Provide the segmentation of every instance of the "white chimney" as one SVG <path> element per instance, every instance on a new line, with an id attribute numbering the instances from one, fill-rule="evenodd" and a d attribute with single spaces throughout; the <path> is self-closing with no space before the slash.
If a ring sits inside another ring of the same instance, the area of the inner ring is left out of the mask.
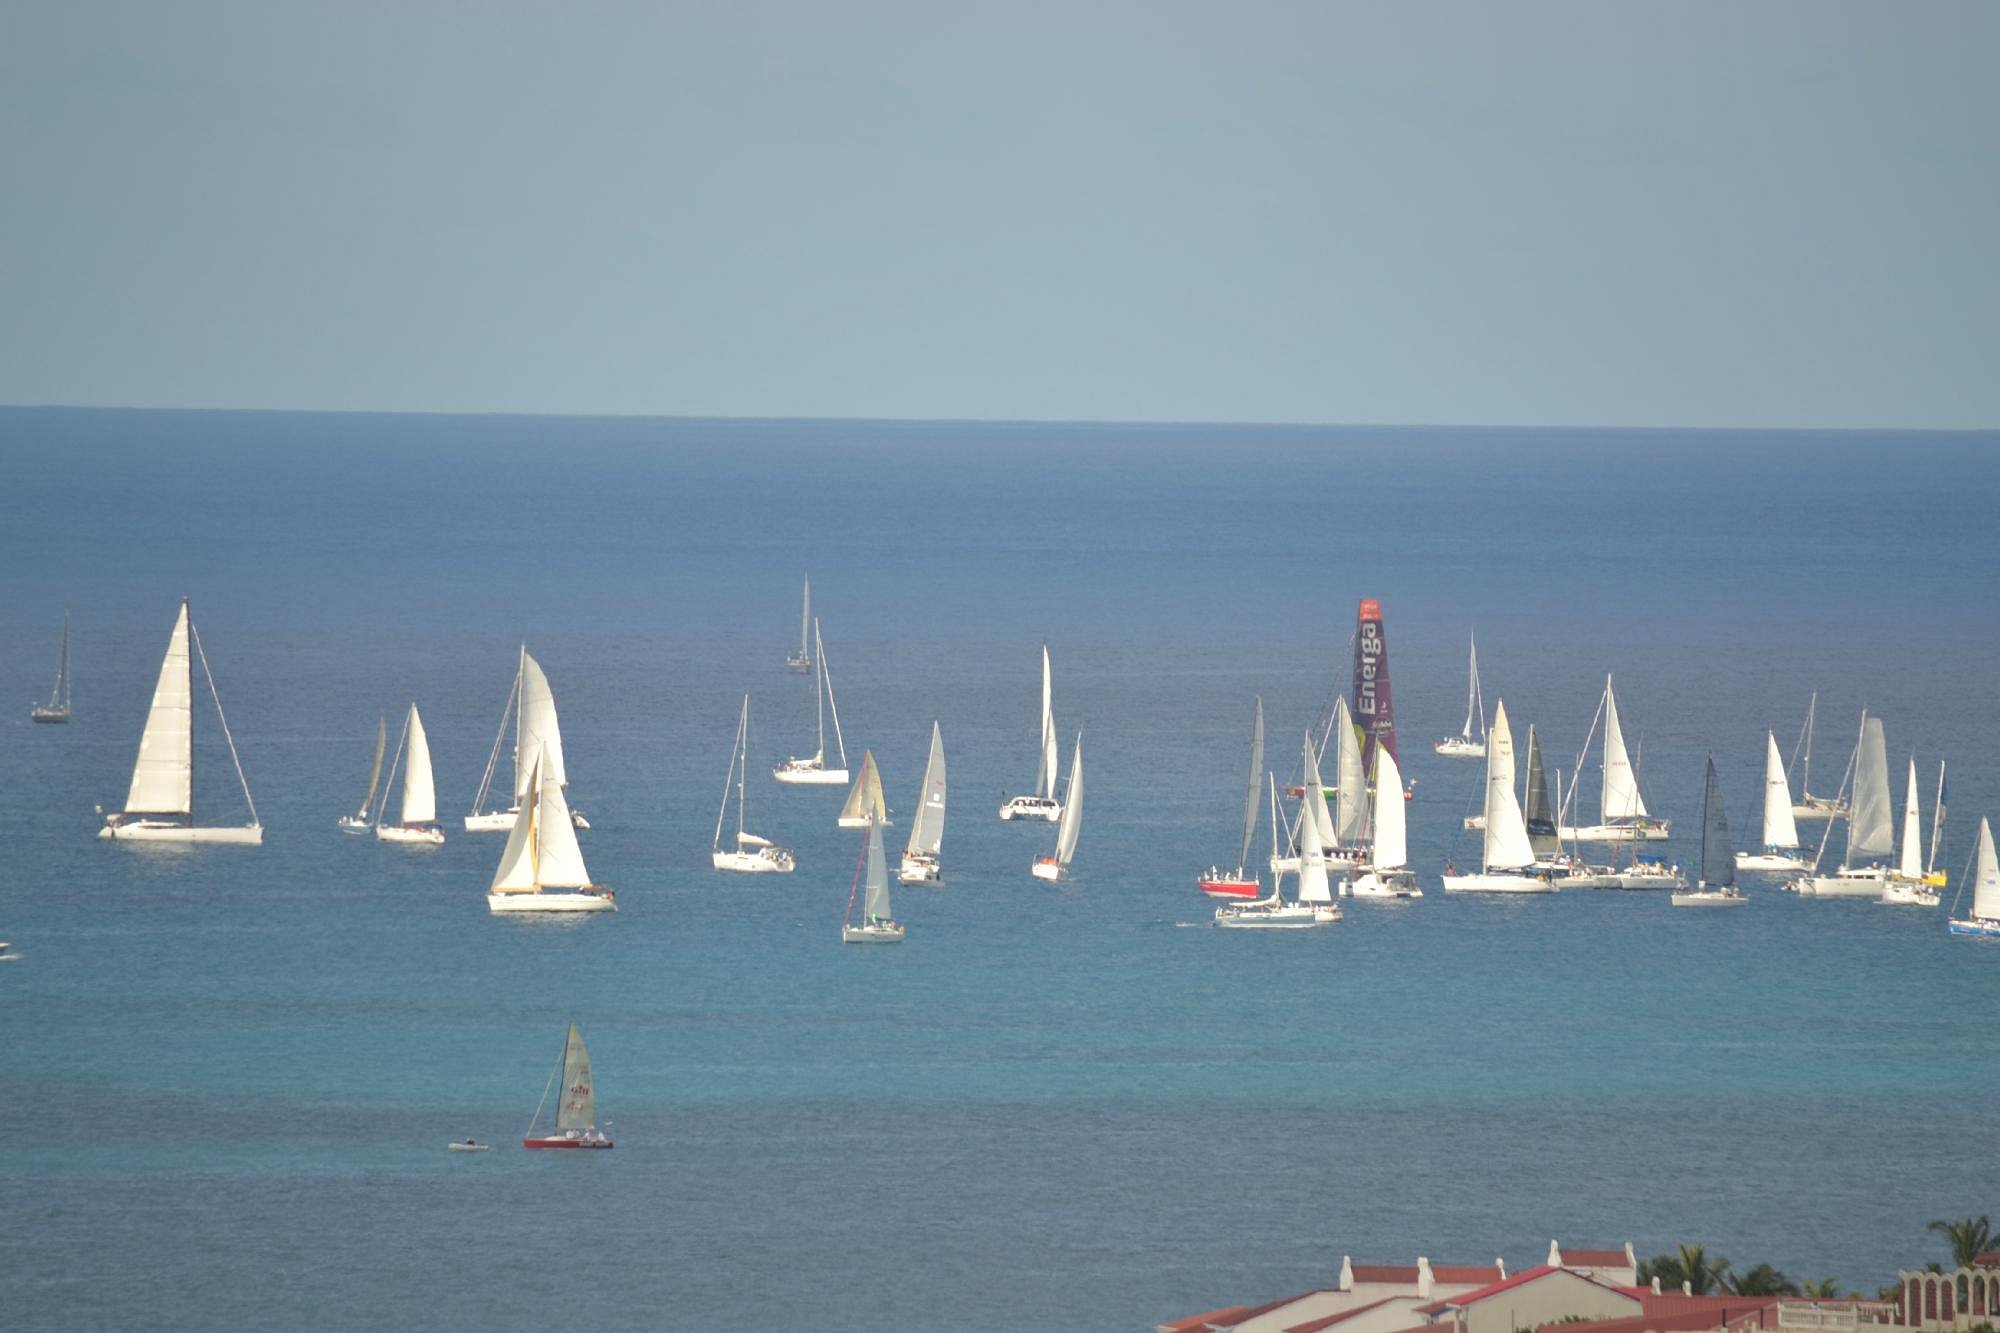
<path id="1" fill-rule="evenodd" d="M 1417 1279 L 1417 1293 L 1420 1298 L 1428 1298 L 1431 1294 L 1433 1282 L 1433 1276 L 1429 1260 L 1424 1256 L 1419 1256 L 1417 1263 L 1418 1272 Z"/>
<path id="2" fill-rule="evenodd" d="M 1681 1294 L 1685 1296 L 1692 1296 L 1691 1284 L 1691 1280 L 1684 1280 L 1680 1285 Z"/>
<path id="3" fill-rule="evenodd" d="M 1553 1238 L 1550 1243 L 1546 1260 L 1546 1265 L 1552 1267 L 1561 1267 L 1564 1263 L 1557 1241 Z"/>
<path id="4" fill-rule="evenodd" d="M 1351 1291 L 1354 1285 L 1354 1277 L 1350 1256 L 1343 1255 L 1339 1278 L 1339 1290 L 1344 1291 Z"/>
<path id="5" fill-rule="evenodd" d="M 1657 1295 L 1661 1294 L 1661 1278 L 1656 1274 L 1651 1279 L 1650 1289 L 1652 1294 Z"/>
<path id="6" fill-rule="evenodd" d="M 1506 1270 L 1504 1259 L 1496 1257 L 1494 1262 L 1501 1279 L 1504 1280 L 1508 1277 Z"/>

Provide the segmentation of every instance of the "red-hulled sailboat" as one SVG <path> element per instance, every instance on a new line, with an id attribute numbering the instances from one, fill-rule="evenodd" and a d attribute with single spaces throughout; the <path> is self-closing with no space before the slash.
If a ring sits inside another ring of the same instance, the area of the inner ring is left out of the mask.
<path id="1" fill-rule="evenodd" d="M 564 1049 L 523 1139 L 523 1147 L 529 1149 L 611 1149 L 614 1143 L 595 1125 L 595 1099 L 590 1059 L 576 1024 L 570 1022 Z M 535 1129 L 547 1097 L 556 1077 L 562 1078 L 563 1085 L 552 1133 L 538 1136 Z"/>
<path id="2" fill-rule="evenodd" d="M 1232 872 L 1213 867 L 1197 880 L 1199 890 L 1212 897 L 1231 900 L 1255 899 L 1262 896 L 1258 875 L 1247 869 L 1247 859 L 1258 809 L 1260 772 L 1263 766 L 1263 721 L 1260 695 L 1255 700 L 1250 765 L 1238 865 Z"/>

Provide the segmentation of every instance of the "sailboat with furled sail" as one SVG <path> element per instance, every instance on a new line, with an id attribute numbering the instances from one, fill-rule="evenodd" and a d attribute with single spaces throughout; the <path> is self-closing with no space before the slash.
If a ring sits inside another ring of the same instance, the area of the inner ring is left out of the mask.
<path id="1" fill-rule="evenodd" d="M 1882 721 L 1864 712 L 1852 766 L 1852 795 L 1849 807 L 1847 841 L 1840 868 L 1832 875 L 1817 875 L 1818 855 L 1813 869 L 1784 886 L 1788 889 L 1808 897 L 1880 898 L 1891 874 L 1885 859 L 1895 850 L 1884 735 Z"/>
<path id="2" fill-rule="evenodd" d="M 1497 702 L 1487 741 L 1487 776 L 1484 805 L 1484 826 L 1481 870 L 1461 875 L 1448 865 L 1442 879 L 1446 893 L 1496 893 L 1519 894 L 1555 892 L 1555 886 L 1547 874 L 1536 869 L 1536 856 L 1529 838 L 1522 809 L 1513 788 L 1515 765 L 1511 730 L 1502 700 Z"/>
<path id="3" fill-rule="evenodd" d="M 861 828 L 873 821 L 887 827 L 890 823 L 887 813 L 882 782 L 871 750 L 864 750 L 863 764 L 837 819 L 837 826 L 843 828 Z"/>
<path id="4" fill-rule="evenodd" d="M 530 761 L 538 751 L 543 755 L 545 780 L 565 789 L 568 785 L 560 725 L 546 673 L 522 645 L 518 656 L 517 671 L 471 813 L 463 821 L 467 832 L 507 831 L 513 828 L 525 797 Z M 505 811 L 486 809 L 510 720 L 515 732 L 513 801 Z M 569 816 L 575 828 L 589 828 L 589 823 L 580 811 L 570 810 Z"/>
<path id="5" fill-rule="evenodd" d="M 1736 853 L 1735 863 L 1738 870 L 1774 872 L 1797 872 L 1806 870 L 1809 863 L 1800 855 L 1795 813 L 1786 771 L 1772 732 L 1767 729 L 1767 745 L 1762 823 L 1762 851 Z"/>
<path id="6" fill-rule="evenodd" d="M 939 724 L 935 721 L 916 814 L 902 857 L 898 878 L 901 883 L 937 883 L 941 877 L 939 857 L 947 803 L 946 765 Z"/>
<path id="7" fill-rule="evenodd" d="M 789 873 L 796 867 L 793 853 L 768 839 L 745 831 L 749 695 L 743 697 L 735 740 L 712 845 L 712 866 L 718 870 L 752 873 Z M 721 835 L 733 785 L 735 790 L 739 818 L 732 851 L 723 849 Z"/>
<path id="8" fill-rule="evenodd" d="M 1238 862 L 1234 872 L 1212 866 L 1207 873 L 1198 877 L 1197 884 L 1201 892 L 1215 898 L 1235 900 L 1254 899 L 1261 895 L 1260 878 L 1248 869 L 1248 855 L 1259 810 L 1263 769 L 1264 724 L 1260 696 L 1254 696 L 1250 765 Z"/>
<path id="9" fill-rule="evenodd" d="M 1359 898 L 1405 899 L 1423 897 L 1415 874 L 1407 865 L 1407 817 L 1399 768 L 1394 754 L 1385 746 L 1376 751 L 1376 775 L 1371 803 L 1372 819 L 1372 838 L 1366 867 L 1341 885 L 1341 895 Z"/>
<path id="10" fill-rule="evenodd" d="M 1042 674 L 1040 732 L 1038 767 L 1033 790 L 1030 794 L 1011 797 L 1000 807 L 999 818 L 1004 821 L 1019 819 L 1041 819 L 1055 823 L 1061 818 L 1062 806 L 1056 799 L 1059 764 L 1058 742 L 1052 711 L 1052 678 L 1048 648 L 1045 643 L 1042 650 Z"/>
<path id="11" fill-rule="evenodd" d="M 1669 821 L 1650 818 L 1623 737 L 1611 676 L 1608 675 L 1599 710 L 1604 726 L 1599 825 L 1562 828 L 1561 837 L 1568 842 L 1617 842 L 1641 840 L 1663 840 L 1669 837 Z M 1595 733 L 1597 721 L 1594 717 L 1590 735 Z M 1587 734 L 1585 746 L 1586 754 L 1591 736 Z"/>
<path id="12" fill-rule="evenodd" d="M 1704 793 L 1702 847 L 1698 882 L 1695 888 L 1680 887 L 1671 894 L 1671 906 L 1679 908 L 1741 906 L 1746 900 L 1735 884 L 1736 859 L 1732 845 L 1725 807 L 1712 755 L 1707 758 Z"/>
<path id="13" fill-rule="evenodd" d="M 199 637 L 191 622 L 188 601 L 183 598 L 157 680 L 123 811 L 104 814 L 98 837 L 105 840 L 262 845 L 262 829 Z M 191 661 L 199 659 L 251 820 L 247 826 L 197 826 L 193 812 L 194 776 L 192 683 Z"/>
<path id="14" fill-rule="evenodd" d="M 851 889 L 842 930 L 842 942 L 862 944 L 903 942 L 905 927 L 893 919 L 884 845 L 880 824 L 869 821 L 861 861 L 857 866 L 855 883 Z M 857 895 L 862 903 L 862 915 L 858 922 L 854 919 Z"/>
<path id="15" fill-rule="evenodd" d="M 386 753 L 386 717 L 378 714 L 378 733 L 371 773 L 366 793 L 355 814 L 342 816 L 338 821 L 338 825 L 344 833 L 365 834 L 371 828 L 371 815 Z"/>
<path id="16" fill-rule="evenodd" d="M 1988 819 L 1981 818 L 1971 872 L 1974 893 L 1971 914 L 1963 919 L 1956 916 L 1957 900 L 1947 927 L 1952 935 L 2000 937 L 2000 861 L 1996 861 L 1995 846 Z M 1964 893 L 1961 882 L 1960 897 Z"/>
<path id="17" fill-rule="evenodd" d="M 838 785 L 847 783 L 849 778 L 842 734 L 818 621 L 813 621 L 813 637 L 817 716 L 817 746 L 813 755 L 805 758 L 792 757 L 772 771 L 776 780 L 789 785 Z M 832 714 L 839 760 L 838 768 L 827 768 L 825 761 L 825 724 L 829 709 Z"/>
<path id="18" fill-rule="evenodd" d="M 375 823 L 375 836 L 380 841 L 413 845 L 443 845 L 446 836 L 437 822 L 433 773 L 427 737 L 417 706 L 412 701 L 391 767 L 389 788 L 394 789 L 397 770 L 401 766 L 403 779 L 398 821 L 392 824 L 381 822 L 390 795 L 385 789 Z"/>
<path id="19" fill-rule="evenodd" d="M 1074 746 L 1068 781 L 1053 854 L 1036 860 L 1031 867 L 1031 872 L 1036 878 L 1058 882 L 1067 877 L 1069 865 L 1073 857 L 1079 832 L 1084 786 L 1081 753 L 1081 734 L 1079 730 Z"/>
<path id="20" fill-rule="evenodd" d="M 1840 795 L 1830 798 L 1815 796 L 1810 792 L 1810 774 L 1816 713 L 1817 691 L 1813 691 L 1809 699 L 1809 704 L 1799 743 L 1803 750 L 1803 766 L 1801 771 L 1800 800 L 1793 808 L 1795 819 L 1833 820 L 1846 818 L 1850 811 L 1846 800 Z M 1794 758 L 1798 756 L 1799 747 L 1795 747 Z"/>
<path id="21" fill-rule="evenodd" d="M 523 1139 L 525 1149 L 611 1149 L 614 1143 L 596 1126 L 594 1087 L 590 1058 L 577 1025 L 572 1021 L 569 1025 L 563 1050 Z M 558 1075 L 563 1079 L 553 1131 L 545 1136 L 536 1133 L 541 1112 Z"/>
<path id="22" fill-rule="evenodd" d="M 31 722 L 42 724 L 66 724 L 71 720 L 70 660 L 70 612 L 66 606 L 60 647 L 58 669 L 49 699 L 46 703 L 37 703 L 31 707 Z"/>
<path id="23" fill-rule="evenodd" d="M 488 891 L 489 911 L 495 914 L 599 912 L 617 910 L 612 891 L 592 882 L 584 862 L 560 783 L 546 772 L 546 752 L 538 747 L 531 758 L 528 782 L 521 808 Z"/>
<path id="24" fill-rule="evenodd" d="M 1433 747 L 1436 753 L 1448 757 L 1484 757 L 1486 728 L 1481 689 L 1478 671 L 1475 639 L 1471 641 L 1470 653 L 1467 715 L 1460 734 L 1439 740 Z"/>

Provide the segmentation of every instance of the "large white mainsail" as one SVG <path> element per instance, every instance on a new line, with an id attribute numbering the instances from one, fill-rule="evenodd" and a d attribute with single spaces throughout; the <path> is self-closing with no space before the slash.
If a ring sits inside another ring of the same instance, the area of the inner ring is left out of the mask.
<path id="1" fill-rule="evenodd" d="M 1052 682 L 1050 656 L 1045 643 L 1042 650 L 1041 726 L 1040 753 L 1034 794 L 1052 800 L 1056 794 L 1059 761 L 1057 735 L 1052 712 Z"/>
<path id="2" fill-rule="evenodd" d="M 1250 764 L 1244 814 L 1244 824 L 1237 866 L 1240 874 L 1248 864 L 1248 853 L 1254 834 L 1260 803 L 1260 779 L 1263 772 L 1264 722 L 1260 696 L 1254 696 L 1253 727 Z"/>
<path id="3" fill-rule="evenodd" d="M 590 1058 L 577 1026 L 573 1021 L 568 1028 L 563 1065 L 563 1087 L 556 1116 L 556 1128 L 559 1133 L 571 1131 L 584 1132 L 595 1128 L 595 1110 L 594 1087 Z"/>
<path id="4" fill-rule="evenodd" d="M 2000 921 L 2000 862 L 1996 862 L 1995 846 L 1988 819 L 1982 818 L 1975 852 L 1973 916 L 1988 921 Z"/>
<path id="5" fill-rule="evenodd" d="M 428 825 L 436 820 L 435 790 L 431 758 L 426 734 L 417 706 L 412 702 L 408 718 L 408 758 L 403 777 L 401 805 L 401 822 L 405 825 Z"/>
<path id="6" fill-rule="evenodd" d="M 560 727 L 549 682 L 541 667 L 522 647 L 520 658 L 520 683 L 517 715 L 515 800 L 519 803 L 527 792 L 528 757 L 539 751 L 543 758 L 543 782 L 566 788 L 567 783 Z"/>
<path id="7" fill-rule="evenodd" d="M 192 703 L 188 601 L 182 601 L 153 695 L 124 808 L 126 814 L 192 815 Z"/>
<path id="8" fill-rule="evenodd" d="M 1336 823 L 1325 796 L 1322 772 L 1320 768 L 1318 754 L 1308 733 L 1303 761 L 1304 769 L 1301 823 L 1310 821 L 1315 827 L 1322 849 L 1339 846 Z"/>
<path id="9" fill-rule="evenodd" d="M 1407 865 L 1407 818 L 1399 767 L 1394 756 L 1385 745 L 1377 749 L 1371 863 L 1376 870 L 1400 869 Z"/>
<path id="10" fill-rule="evenodd" d="M 1344 696 L 1336 700 L 1331 734 L 1336 746 L 1336 791 L 1334 832 L 1337 840 L 1333 845 L 1351 846 L 1364 838 L 1367 825 L 1366 783 L 1360 739 Z"/>
<path id="11" fill-rule="evenodd" d="M 528 894 L 543 889 L 585 888 L 591 885 L 560 785 L 544 779 L 544 755 L 538 750 L 530 763 L 528 789 L 489 891 L 493 894 Z"/>
<path id="12" fill-rule="evenodd" d="M 1843 867 L 1851 867 L 1885 857 L 1893 851 L 1894 839 L 1883 727 L 1880 719 L 1864 714 L 1854 769 L 1852 805 Z"/>
<path id="13" fill-rule="evenodd" d="M 1903 880 L 1920 881 L 1924 875 L 1920 842 L 1920 822 L 1916 767 L 1913 756 L 1909 762 L 1898 874 Z"/>
<path id="14" fill-rule="evenodd" d="M 1078 837 L 1084 784 L 1081 757 L 1081 732 L 1079 732 L 1074 745 L 1067 791 L 1059 824 L 1055 853 L 1057 865 L 1067 867 L 1073 856 Z"/>
<path id="15" fill-rule="evenodd" d="M 1795 850 L 1799 846 L 1794 811 L 1784 764 L 1772 732 L 1767 729 L 1767 749 L 1763 819 L 1763 841 L 1766 849 Z"/>
<path id="16" fill-rule="evenodd" d="M 1624 741 L 1612 685 L 1612 677 L 1607 675 L 1605 698 L 1605 735 L 1601 797 L 1601 814 L 1606 823 L 1620 819 L 1645 818 L 1648 813 L 1639 789 Z"/>
<path id="17" fill-rule="evenodd" d="M 1532 866 L 1535 860 L 1519 801 L 1514 790 L 1515 766 L 1511 730 L 1502 701 L 1498 701 L 1488 732 L 1488 772 L 1484 806 L 1485 824 L 1482 860 L 1484 869 L 1518 869 Z"/>
<path id="18" fill-rule="evenodd" d="M 1299 839 L 1300 843 L 1297 900 L 1303 905 L 1321 905 L 1333 902 L 1326 866 L 1325 847 L 1315 819 L 1303 817 L 1300 822 Z M 1306 763 L 1309 770 L 1309 790 L 1315 790 L 1310 774 L 1317 767 L 1309 735 L 1306 742 Z M 1378 747 L 1378 753 L 1387 754 L 1386 748 Z M 1274 898 L 1279 894 L 1274 881 Z"/>
<path id="19" fill-rule="evenodd" d="M 947 802 L 946 764 L 939 724 L 935 722 L 917 811 L 905 849 L 906 856 L 915 855 L 935 858 L 940 852 Z"/>

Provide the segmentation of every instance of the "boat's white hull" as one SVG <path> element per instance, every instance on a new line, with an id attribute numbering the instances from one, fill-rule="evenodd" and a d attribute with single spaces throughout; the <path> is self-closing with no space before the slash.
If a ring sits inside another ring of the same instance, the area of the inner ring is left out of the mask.
<path id="1" fill-rule="evenodd" d="M 938 883 L 941 879 L 941 868 L 935 858 L 906 852 L 903 856 L 898 874 L 898 882 L 910 884 Z"/>
<path id="2" fill-rule="evenodd" d="M 1686 884 L 1677 867 L 1653 870 L 1645 869 L 1629 869 L 1621 871 L 1614 871 L 1611 877 L 1615 882 L 1611 887 L 1624 890 L 1685 890 Z"/>
<path id="3" fill-rule="evenodd" d="M 1889 876 L 1887 870 L 1878 866 L 1840 872 L 1833 875 L 1804 875 L 1784 885 L 1785 889 L 1807 897 L 1832 898 L 1880 899 L 1888 886 Z"/>
<path id="4" fill-rule="evenodd" d="M 1031 867 L 1031 873 L 1035 878 L 1051 882 L 1059 881 L 1066 877 L 1066 867 L 1051 857 L 1038 859 Z"/>
<path id="5" fill-rule="evenodd" d="M 900 943 L 904 938 L 904 926 L 892 923 L 880 923 L 856 926 L 850 925 L 842 927 L 842 943 L 877 944 Z"/>
<path id="6" fill-rule="evenodd" d="M 491 1145 L 469 1142 L 453 1142 L 448 1145 L 448 1150 L 456 1152 L 487 1152 Z"/>
<path id="7" fill-rule="evenodd" d="M 1594 826 L 1562 827 L 1558 830 L 1558 837 L 1567 842 L 1615 843 L 1622 842 L 1667 840 L 1670 836 L 1670 821 L 1662 820 L 1633 824 L 1602 824 Z"/>
<path id="8" fill-rule="evenodd" d="M 2000 920 L 1974 917 L 1963 919 L 1953 919 L 1948 922 L 1949 933 L 1954 935 L 1996 937 L 2000 937 Z"/>
<path id="9" fill-rule="evenodd" d="M 1937 907 L 1941 905 L 1941 896 L 1936 889 L 1921 881 L 1911 881 L 1896 876 L 1885 886 L 1880 901 L 1887 905 L 1926 907 Z"/>
<path id="10" fill-rule="evenodd" d="M 174 823 L 139 819 L 104 825 L 97 834 L 100 840 L 239 845 L 262 845 L 262 825 L 231 827 L 196 827 Z"/>
<path id="11" fill-rule="evenodd" d="M 495 914 L 616 912 L 616 904 L 609 892 L 560 891 L 550 890 L 530 893 L 492 893 L 488 895 L 489 911 Z"/>
<path id="12" fill-rule="evenodd" d="M 876 821 L 871 821 L 870 816 L 843 816 L 837 818 L 837 827 L 844 829 L 866 829 L 871 822 L 878 822 L 885 828 L 893 827 L 893 821 L 886 818 Z"/>
<path id="13" fill-rule="evenodd" d="M 712 851 L 712 865 L 715 870 L 743 873 L 789 873 L 795 869 L 795 860 L 790 852 L 779 848 L 768 848 L 755 851 L 726 852 L 719 850 Z"/>
<path id="14" fill-rule="evenodd" d="M 1423 897 L 1422 891 L 1413 872 L 1399 869 L 1391 871 L 1368 870 L 1356 877 L 1342 882 L 1339 891 L 1342 896 L 1369 899 L 1406 899 Z"/>
<path id="15" fill-rule="evenodd" d="M 1696 889 L 1677 891 L 1670 896 L 1671 906 L 1677 908 L 1701 908 L 1742 906 L 1747 900 L 1741 893 L 1734 891 Z"/>
<path id="16" fill-rule="evenodd" d="M 788 765 L 773 769 L 773 776 L 778 782 L 789 785 L 847 785 L 851 778 L 846 768 L 834 769 Z"/>
<path id="17" fill-rule="evenodd" d="M 442 829 L 434 825 L 417 826 L 383 825 L 375 829 L 376 838 L 383 842 L 407 845 L 444 845 L 445 835 Z"/>
<path id="18" fill-rule="evenodd" d="M 1835 800 L 1807 796 L 1792 808 L 1794 819 L 1831 820 L 1845 819 L 1848 814 L 1848 805 Z"/>
<path id="19" fill-rule="evenodd" d="M 1441 876 L 1445 893 L 1524 894 L 1544 894 L 1557 892 L 1555 884 L 1546 878 L 1502 871 L 1490 871 L 1462 875 L 1448 874 Z"/>
<path id="20" fill-rule="evenodd" d="M 1735 857 L 1736 868 L 1741 871 L 1776 872 L 1802 872 L 1810 869 L 1810 863 L 1803 857 L 1795 853 L 1766 851 L 1760 853 L 1738 852 Z"/>
<path id="21" fill-rule="evenodd" d="M 338 826 L 343 833 L 355 835 L 365 835 L 370 831 L 371 822 L 364 814 L 342 816 L 338 821 Z"/>
<path id="22" fill-rule="evenodd" d="M 1433 748 L 1437 754 L 1448 757 L 1483 758 L 1487 755 L 1484 741 L 1474 741 L 1459 737 L 1451 737 L 1437 742 Z"/>
<path id="23" fill-rule="evenodd" d="M 999 820 L 1006 821 L 1025 819 L 1037 819 L 1052 823 L 1059 822 L 1062 808 L 1061 803 L 1051 798 L 1032 796 L 1017 796 L 1010 799 L 999 808 Z"/>
<path id="24" fill-rule="evenodd" d="M 1310 928 L 1334 924 L 1342 918 L 1338 907 L 1331 905 L 1304 905 L 1288 903 L 1277 907 L 1261 907 L 1250 905 L 1217 908 L 1215 912 L 1215 923 L 1218 928 L 1233 929 L 1293 929 Z"/>
<path id="25" fill-rule="evenodd" d="M 466 832 L 511 832 L 516 821 L 518 810 L 512 809 L 506 811 L 473 813 L 466 816 L 463 822 Z M 591 827 L 581 811 L 572 809 L 570 813 L 572 825 L 578 829 L 587 829 Z"/>

